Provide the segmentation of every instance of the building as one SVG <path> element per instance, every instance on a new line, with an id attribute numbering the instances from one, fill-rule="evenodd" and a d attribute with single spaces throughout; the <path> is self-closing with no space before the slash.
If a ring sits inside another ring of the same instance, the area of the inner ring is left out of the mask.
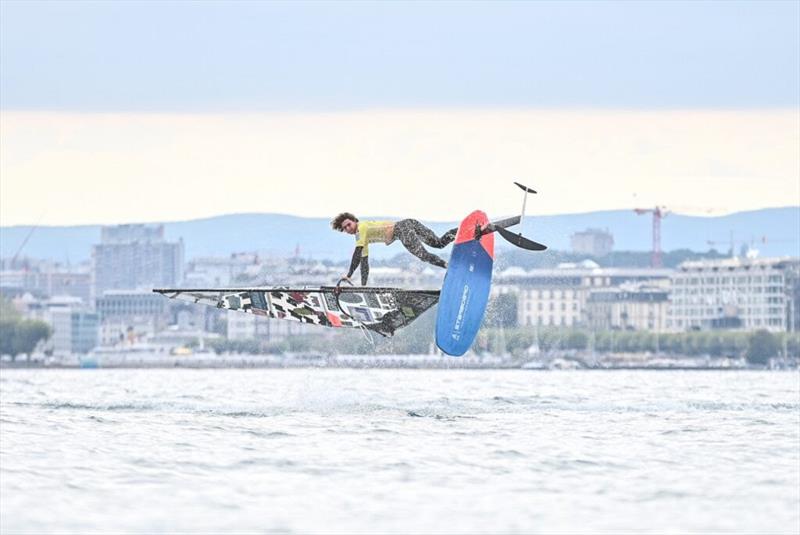
<path id="1" fill-rule="evenodd" d="M 232 340 L 244 340 L 257 339 L 267 343 L 280 341 L 290 337 L 314 335 L 321 336 L 330 335 L 327 328 L 296 321 L 290 321 L 278 319 L 273 319 L 263 316 L 235 311 L 227 311 L 227 339 Z"/>
<path id="2" fill-rule="evenodd" d="M 49 315 L 50 323 L 53 328 L 53 333 L 50 343 L 55 356 L 66 356 L 72 354 L 86 354 L 98 345 L 99 317 L 97 313 L 83 310 L 74 310 L 67 307 L 59 307 L 51 310 Z"/>
<path id="3" fill-rule="evenodd" d="M 101 242 L 105 244 L 125 244 L 135 242 L 157 242 L 163 240 L 163 225 L 150 226 L 139 224 L 124 224 L 126 225 L 105 226 L 101 228 Z"/>
<path id="4" fill-rule="evenodd" d="M 95 296 L 100 296 L 107 290 L 179 286 L 182 279 L 184 256 L 184 246 L 182 240 L 174 243 L 164 241 L 164 225 L 151 227 L 143 225 L 121 225 L 112 227 L 103 227 L 101 243 L 93 246 L 92 256 Z"/>
<path id="5" fill-rule="evenodd" d="M 785 262 L 783 271 L 787 289 L 787 308 L 786 312 L 787 320 L 787 330 L 791 332 L 800 332 L 800 260 L 796 259 L 792 261 Z"/>
<path id="6" fill-rule="evenodd" d="M 96 299 L 96 309 L 102 321 L 107 321 L 117 319 L 124 319 L 159 318 L 165 322 L 169 301 L 161 295 L 149 291 L 126 290 L 109 290 Z"/>
<path id="7" fill-rule="evenodd" d="M 100 341 L 102 345 L 116 345 L 120 343 L 129 343 L 150 339 L 155 333 L 164 328 L 170 321 L 170 302 L 161 295 L 141 290 L 108 290 L 95 300 L 95 308 L 101 321 L 100 332 Z"/>
<path id="8" fill-rule="evenodd" d="M 494 279 L 493 289 L 494 293 L 513 293 L 517 295 L 517 321 L 520 326 L 552 326 L 569 327 L 582 324 L 585 320 L 584 311 L 590 292 L 595 289 L 617 287 L 624 283 L 640 283 L 661 284 L 668 280 L 672 270 L 667 269 L 619 268 L 600 268 L 592 261 L 586 261 L 579 264 L 564 264 L 554 269 L 535 269 L 527 271 L 517 267 L 512 267 L 497 274 Z"/>
<path id="9" fill-rule="evenodd" d="M 593 329 L 604 330 L 644 330 L 663 333 L 666 329 L 669 300 L 669 288 L 665 285 L 660 286 L 636 283 L 634 284 L 622 284 L 621 286 L 595 289 L 589 291 L 583 314 L 583 324 Z"/>
<path id="10" fill-rule="evenodd" d="M 253 314 L 249 314 L 233 311 L 228 311 L 226 315 L 227 317 L 227 338 L 230 340 L 249 340 L 257 337 L 259 330 L 259 325 L 257 321 L 258 317 Z M 263 323 L 270 320 L 262 319 Z"/>
<path id="11" fill-rule="evenodd" d="M 0 289 L 23 294 L 28 292 L 42 296 L 61 296 L 65 295 L 78 297 L 88 304 L 91 300 L 91 273 L 88 264 L 75 267 L 60 264 L 48 261 L 31 261 L 27 258 L 23 269 L 6 269 L 0 270 Z"/>
<path id="12" fill-rule="evenodd" d="M 203 288 L 226 287 L 236 284 L 237 278 L 243 275 L 250 277 L 257 275 L 258 271 L 254 274 L 253 269 L 261 270 L 262 262 L 256 253 L 240 253 L 225 257 L 201 257 L 193 259 L 187 263 L 184 279 L 184 286 L 195 288 Z"/>
<path id="13" fill-rule="evenodd" d="M 613 249 L 614 241 L 613 236 L 608 230 L 592 229 L 587 230 L 573 234 L 571 237 L 571 248 L 574 253 L 597 257 L 601 257 L 610 253 Z"/>
<path id="14" fill-rule="evenodd" d="M 38 293 L 38 273 L 25 270 L 16 269 L 14 270 L 6 269 L 0 271 L 0 289 L 7 291 L 16 291 L 20 293 L 30 292 L 34 292 Z"/>
<path id="15" fill-rule="evenodd" d="M 669 314 L 667 322 L 668 329 L 675 331 L 712 329 L 717 328 L 766 329 L 772 331 L 796 330 L 798 326 L 798 300 L 800 296 L 800 260 L 784 258 L 728 258 L 730 259 L 683 262 L 672 276 Z"/>
<path id="16" fill-rule="evenodd" d="M 91 273 L 87 270 L 83 272 L 77 271 L 55 270 L 46 272 L 41 274 L 39 289 L 46 295 L 67 295 L 80 298 L 87 303 L 91 303 Z"/>
<path id="17" fill-rule="evenodd" d="M 440 289 L 443 283 L 445 270 L 431 267 L 426 264 L 422 264 L 414 269 L 405 269 L 397 267 L 374 267 L 370 269 L 369 282 L 370 286 L 377 286 L 416 289 Z M 353 276 L 353 281 L 356 285 L 360 283 L 360 275 L 358 271 Z"/>
<path id="18" fill-rule="evenodd" d="M 88 306 L 79 298 L 72 296 L 57 296 L 42 300 L 37 299 L 28 294 L 17 302 L 26 318 L 40 320 L 49 324 L 53 329 L 53 333 L 46 346 L 56 356 L 67 356 L 71 354 L 85 354 L 98 344 L 99 322 L 99 315 L 89 310 Z"/>

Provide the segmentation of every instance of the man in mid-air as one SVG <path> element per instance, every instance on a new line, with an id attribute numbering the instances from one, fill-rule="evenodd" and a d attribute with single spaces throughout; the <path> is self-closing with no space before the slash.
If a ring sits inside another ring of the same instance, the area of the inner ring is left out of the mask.
<path id="1" fill-rule="evenodd" d="M 369 243 L 383 242 L 388 245 L 398 239 L 410 253 L 426 262 L 439 267 L 446 268 L 448 263 L 438 256 L 431 253 L 423 247 L 423 243 L 432 247 L 440 249 L 451 243 L 455 239 L 458 229 L 451 229 L 439 238 L 431 229 L 414 219 L 404 219 L 396 222 L 388 221 L 360 221 L 354 214 L 347 212 L 339 213 L 331 222 L 331 226 L 335 230 L 356 236 L 356 245 L 349 270 L 343 278 L 349 279 L 360 264 L 361 268 L 361 282 L 364 287 L 367 283 L 369 273 L 368 254 Z"/>

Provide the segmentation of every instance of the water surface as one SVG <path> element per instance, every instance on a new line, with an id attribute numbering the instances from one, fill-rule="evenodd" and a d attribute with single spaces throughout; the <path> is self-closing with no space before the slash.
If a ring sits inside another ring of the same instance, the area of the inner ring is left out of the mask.
<path id="1" fill-rule="evenodd" d="M 0 374 L 0 526 L 2 533 L 65 532 L 278 532 L 295 533 L 410 532 L 443 533 L 662 532 L 800 533 L 800 376 L 795 372 L 714 371 L 610 371 L 261 369 L 239 370 L 100 370 L 3 370 Z"/>

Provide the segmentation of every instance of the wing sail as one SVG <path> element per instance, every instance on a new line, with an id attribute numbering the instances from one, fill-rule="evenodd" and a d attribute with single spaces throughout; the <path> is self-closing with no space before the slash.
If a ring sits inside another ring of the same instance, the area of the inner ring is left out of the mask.
<path id="1" fill-rule="evenodd" d="M 201 289 L 156 289 L 152 290 L 169 298 L 262 316 L 330 327 L 364 327 L 390 337 L 396 330 L 409 324 L 439 301 L 439 290 L 405 290 L 393 288 L 345 288 L 327 287 L 307 288 L 261 287 L 257 288 Z"/>

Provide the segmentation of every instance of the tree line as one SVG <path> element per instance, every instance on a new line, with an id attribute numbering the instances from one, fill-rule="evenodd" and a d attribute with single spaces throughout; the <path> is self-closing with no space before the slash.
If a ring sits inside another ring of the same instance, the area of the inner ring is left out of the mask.
<path id="1" fill-rule="evenodd" d="M 770 358 L 781 356 L 800 359 L 800 333 L 772 333 L 766 330 L 759 330 L 751 332 L 729 331 L 698 331 L 675 333 L 657 333 L 646 331 L 591 331 L 574 328 L 525 328 L 484 329 L 479 334 L 478 345 L 493 353 L 508 353 L 519 356 L 525 353 L 533 346 L 544 352 L 556 350 L 596 351 L 602 353 L 641 353 L 646 352 L 680 356 L 700 356 L 746 358 L 752 363 L 761 364 L 767 363 Z"/>
<path id="2" fill-rule="evenodd" d="M 641 353 L 646 352 L 680 356 L 698 357 L 702 356 L 744 358 L 754 364 L 765 364 L 772 358 L 782 356 L 800 358 L 800 333 L 773 333 L 763 330 L 752 332 L 706 331 L 659 334 L 645 331 L 604 331 L 594 332 L 577 328 L 485 327 L 479 333 L 473 348 L 475 352 L 522 357 L 528 355 L 531 347 L 543 352 L 569 350 L 605 353 Z M 277 341 L 255 339 L 243 341 L 220 339 L 207 344 L 218 353 L 229 352 L 259 354 L 283 354 L 289 352 L 317 352 L 321 354 L 425 354 L 434 350 L 434 314 L 426 314 L 408 327 L 399 331 L 392 338 L 384 338 L 376 334 L 365 335 L 358 330 L 344 330 L 326 331 L 319 334 L 293 336 Z"/>
<path id="3" fill-rule="evenodd" d="M 48 339 L 52 334 L 52 328 L 44 321 L 23 319 L 10 302 L 3 298 L 0 302 L 0 355 L 11 355 L 13 361 L 17 356 L 23 354 L 29 358 L 39 343 Z"/>

